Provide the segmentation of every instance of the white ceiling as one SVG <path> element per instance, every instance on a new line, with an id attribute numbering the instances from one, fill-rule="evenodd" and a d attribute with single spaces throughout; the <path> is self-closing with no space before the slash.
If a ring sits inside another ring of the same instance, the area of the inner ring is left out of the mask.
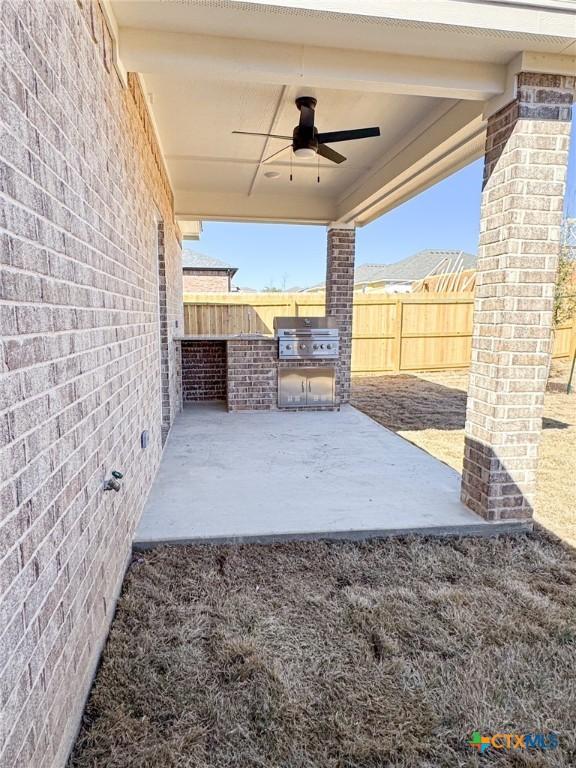
<path id="1" fill-rule="evenodd" d="M 424 119 L 438 100 L 419 97 L 312 89 L 317 98 L 316 125 L 320 131 L 377 126 L 381 128 L 381 137 L 332 145 L 348 159 L 339 166 L 320 157 L 320 183 L 317 182 L 318 166 L 317 161 L 298 161 L 288 149 L 262 165 L 261 160 L 289 145 L 290 141 L 232 134 L 233 130 L 277 133 L 290 136 L 300 116 L 294 100 L 300 89 L 275 85 L 193 80 L 174 78 L 170 80 L 162 75 L 145 75 L 145 85 L 150 98 L 170 177 L 176 191 L 192 189 L 246 195 L 293 193 L 339 199 L 375 167 L 386 149 L 397 144 L 410 128 Z M 266 178 L 265 173 L 271 171 L 281 173 L 278 179 Z M 293 180 L 289 179 L 291 164 Z"/>

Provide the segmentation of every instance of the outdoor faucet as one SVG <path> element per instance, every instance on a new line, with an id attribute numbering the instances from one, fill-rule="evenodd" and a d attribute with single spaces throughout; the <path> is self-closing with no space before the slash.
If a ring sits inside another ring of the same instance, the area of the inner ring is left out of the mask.
<path id="1" fill-rule="evenodd" d="M 103 488 L 104 491 L 112 491 L 118 492 L 121 487 L 120 481 L 123 477 L 123 473 L 115 470 L 111 472 L 112 477 L 105 482 Z"/>

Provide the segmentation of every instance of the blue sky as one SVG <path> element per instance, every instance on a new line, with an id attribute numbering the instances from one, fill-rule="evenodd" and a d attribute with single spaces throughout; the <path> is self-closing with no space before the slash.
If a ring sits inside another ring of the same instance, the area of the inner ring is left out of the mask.
<path id="1" fill-rule="evenodd" d="M 482 161 L 477 161 L 368 225 L 357 230 L 356 263 L 392 263 L 425 248 L 442 249 L 460 249 L 474 253 L 477 249 L 482 171 Z M 304 287 L 323 281 L 325 273 L 326 235 L 325 227 L 286 225 L 224 223 L 206 222 L 200 241 L 189 245 L 191 249 L 221 259 L 239 268 L 235 280 L 237 285 L 259 289 L 272 286 L 279 288 Z M 567 201 L 570 215 L 576 216 L 576 120 L 574 124 Z"/>

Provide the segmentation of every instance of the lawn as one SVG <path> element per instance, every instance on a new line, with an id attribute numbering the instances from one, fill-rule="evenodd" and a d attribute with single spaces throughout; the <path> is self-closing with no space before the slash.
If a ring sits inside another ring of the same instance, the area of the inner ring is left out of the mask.
<path id="1" fill-rule="evenodd" d="M 542 768 L 576 765 L 576 558 L 572 549 L 543 530 L 526 536 L 479 539 L 403 539 L 361 543 L 325 542 L 209 547 L 160 548 L 134 557 L 70 764 L 71 768 L 446 768 L 481 766 Z M 395 377 L 356 381 L 355 400 L 367 412 L 450 463 L 457 465 L 465 397 L 461 391 L 463 376 Z M 574 426 L 546 428 L 543 452 L 543 475 L 538 512 L 541 521 L 567 537 L 570 532 L 567 487 L 576 475 L 574 460 Z M 476 728 L 484 733 L 552 731 L 559 735 L 560 748 L 548 751 L 489 752 L 480 757 L 466 741 Z M 573 399 L 551 391 L 546 404 L 547 418 L 561 424 L 574 423 Z"/>

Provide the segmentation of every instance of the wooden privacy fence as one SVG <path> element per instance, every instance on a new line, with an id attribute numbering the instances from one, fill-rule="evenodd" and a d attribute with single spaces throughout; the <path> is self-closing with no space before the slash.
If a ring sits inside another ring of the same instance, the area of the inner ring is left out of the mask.
<path id="1" fill-rule="evenodd" d="M 358 374 L 462 368 L 469 366 L 471 350 L 473 299 L 470 293 L 454 293 L 432 296 L 420 293 L 393 296 L 386 294 L 355 294 L 353 312 L 352 372 Z M 275 316 L 320 316 L 324 314 L 324 294 L 319 292 L 310 294 L 266 293 L 185 294 L 184 313 L 185 333 L 191 335 L 215 335 L 255 332 L 273 334 L 273 320 Z M 573 321 L 560 327 L 555 332 L 554 358 L 568 357 L 575 341 L 576 329 Z"/>
<path id="2" fill-rule="evenodd" d="M 422 293 L 469 292 L 471 296 L 475 288 L 476 274 L 476 269 L 469 269 L 454 273 L 450 273 L 434 275 L 423 279 L 417 282 L 412 285 L 412 293 Z"/>

